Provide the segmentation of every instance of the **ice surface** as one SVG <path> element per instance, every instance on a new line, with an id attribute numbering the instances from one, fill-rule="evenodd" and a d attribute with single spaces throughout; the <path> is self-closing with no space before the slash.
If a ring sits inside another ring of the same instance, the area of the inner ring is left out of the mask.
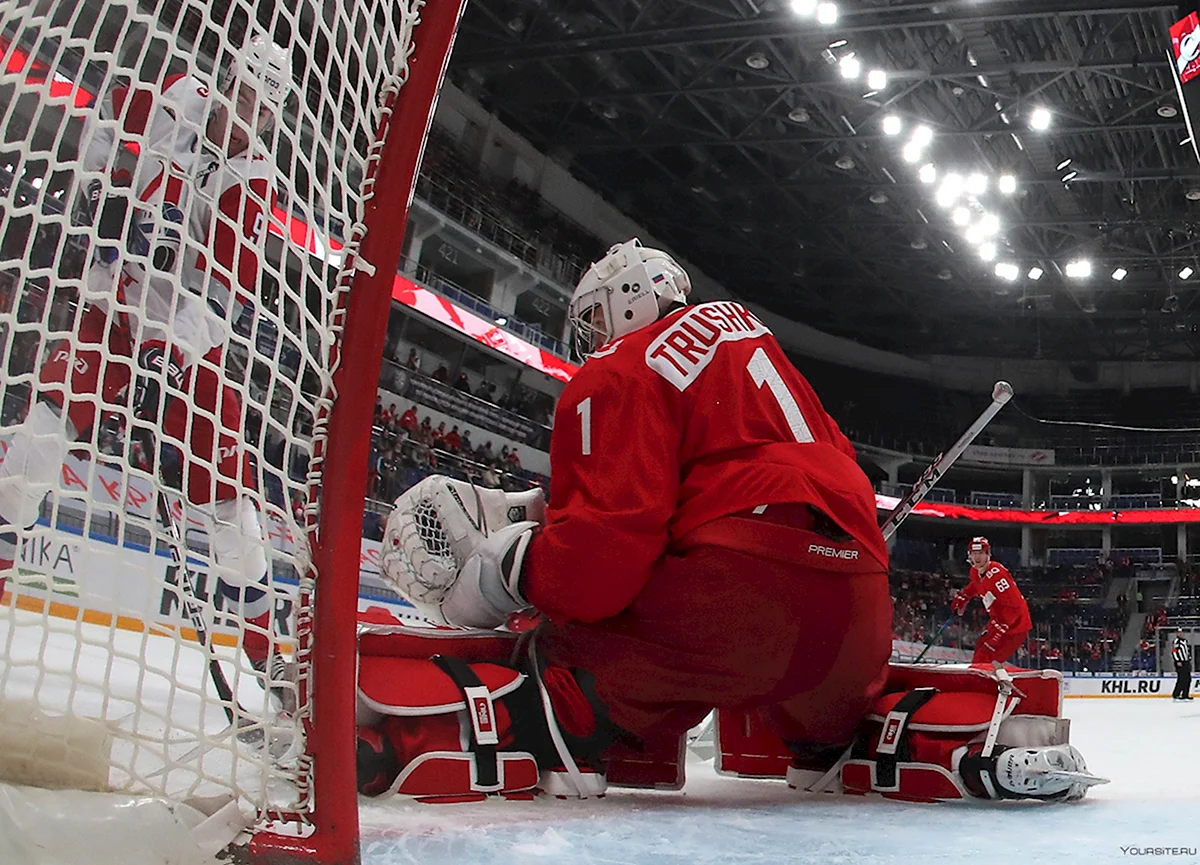
<path id="1" fill-rule="evenodd" d="M 1200 732 L 1200 703 L 1176 703 L 1164 698 L 1067 699 L 1065 712 L 1072 720 L 1072 739 L 1095 772 L 1113 779 L 1111 784 L 1093 789 L 1085 801 L 1069 805 L 1026 803 L 915 805 L 837 796 L 800 797 L 781 783 L 716 777 L 710 761 L 691 760 L 684 792 L 611 791 L 603 800 L 506 802 L 434 806 L 394 800 L 361 800 L 363 862 L 368 865 L 506 863 L 656 863 L 702 865 L 709 863 L 925 863 L 936 862 L 993 863 L 1126 862 L 1132 859 L 1200 863 L 1200 801 L 1200 775 L 1193 749 Z M 41 664 L 77 669 L 86 681 L 108 670 L 107 700 L 90 704 L 95 692 L 54 690 L 60 684 L 42 680 L 40 698 L 55 694 L 78 711 L 116 718 L 128 713 L 136 703 L 166 702 L 167 692 L 130 662 L 108 667 L 110 657 L 96 646 L 110 640 L 125 659 L 139 656 L 145 636 L 82 626 L 89 643 L 76 648 L 69 632 L 8 646 L 19 662 L 41 657 Z M 219 730 L 226 724 L 219 707 L 200 693 L 175 693 L 174 710 L 188 716 L 191 727 L 202 714 L 205 730 Z M 181 681 L 206 684 L 202 655 L 189 645 L 176 655 L 170 672 Z M 6 687 L 18 692 L 37 683 L 36 667 L 13 666 Z M 254 682 L 239 682 L 242 699 L 264 699 Z M 1157 855 L 1146 848 L 1189 848 L 1184 855 Z M 222 650 L 230 670 L 236 655 Z M 125 865 L 142 865 L 135 855 Z M 6 630 L 0 622 L 0 646 Z"/>
<path id="2" fill-rule="evenodd" d="M 1134 699 L 1067 699 L 1065 713 L 1072 718 L 1072 742 L 1084 753 L 1091 769 L 1112 779 L 1112 784 L 1092 789 L 1087 800 L 1069 805 L 1025 802 L 913 805 L 843 796 L 799 796 L 781 783 L 717 777 L 710 761 L 689 763 L 687 785 L 680 794 L 615 790 L 602 800 L 585 802 L 550 800 L 433 806 L 394 801 L 364 803 L 361 809 L 363 862 L 369 865 L 504 863 L 564 862 L 621 865 L 628 863 L 870 863 L 874 865 L 939 862 L 996 863 L 1127 862 L 1134 859 L 1175 862 L 1200 862 L 1200 777 L 1192 750 L 1200 725 L 1200 704 Z M 1145 848 L 1188 848 L 1184 854 L 1160 854 Z"/>

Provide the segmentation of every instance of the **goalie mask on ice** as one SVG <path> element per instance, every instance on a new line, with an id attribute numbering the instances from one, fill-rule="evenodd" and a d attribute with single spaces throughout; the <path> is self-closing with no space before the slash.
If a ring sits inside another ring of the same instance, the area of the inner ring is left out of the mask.
<path id="1" fill-rule="evenodd" d="M 534 532 L 544 522 L 545 504 L 540 488 L 515 494 L 481 487 L 435 474 L 421 481 L 397 498 L 386 524 L 381 554 L 381 572 L 386 580 L 432 622 L 469 627 L 494 627 L 502 623 L 509 612 L 529 606 L 520 595 L 518 584 L 522 561 Z"/>

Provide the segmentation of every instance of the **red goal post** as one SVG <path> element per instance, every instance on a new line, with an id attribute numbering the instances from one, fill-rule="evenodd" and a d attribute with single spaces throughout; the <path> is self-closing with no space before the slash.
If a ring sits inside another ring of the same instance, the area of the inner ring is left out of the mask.
<path id="1" fill-rule="evenodd" d="M 0 783 L 91 789 L 200 808 L 225 798 L 245 816 L 238 857 L 257 862 L 355 863 L 359 858 L 354 742 L 358 579 L 373 410 L 391 300 L 418 167 L 465 0 L 360 0 L 353 4 L 300 0 L 82 1 L 16 3 L 0 9 L 0 559 L 13 550 L 14 566 L 0 565 Z M 282 116 L 260 144 L 279 201 L 254 186 L 229 219 L 204 185 L 226 183 L 229 162 L 202 164 L 214 112 L 239 112 L 240 82 L 265 80 L 247 46 L 255 34 L 276 43 L 285 58 Z M 142 439 L 135 434 L 142 381 L 183 390 L 185 426 L 173 430 L 169 395 Z M 147 367 L 140 343 L 161 330 L 185 347 L 183 385 L 170 378 L 167 358 Z M 181 308 L 198 296 L 210 341 L 193 358 Z M 296 707 L 279 709 L 275 660 L 290 662 Z M 148 181 L 145 166 L 162 156 L 163 141 L 185 153 L 178 165 L 163 157 L 160 186 Z M 195 137 L 191 151 L 157 127 L 167 117 Z M 106 203 L 127 201 L 119 232 L 103 228 Z M 236 569 L 258 551 L 268 565 L 260 582 Z M 107 129 L 114 143 L 102 169 L 91 151 Z M 169 89 L 179 79 L 195 80 L 190 103 Z M 261 669 L 246 647 L 254 640 L 269 644 Z M 205 374 L 217 383 L 213 406 L 200 393 Z M 270 234 L 247 227 L 253 202 Z M 157 313 L 155 292 L 184 301 Z M 131 179 L 117 180 L 119 159 L 134 167 Z M 271 604 L 265 615 L 248 612 L 261 595 Z M 246 285 L 243 265 L 251 257 L 259 264 Z M 231 260 L 220 244 L 236 236 Z M 86 781 L 71 771 L 88 763 Z M 222 464 L 235 451 L 235 471 Z"/>
<path id="2" fill-rule="evenodd" d="M 317 784 L 313 817 L 318 843 L 314 852 L 319 862 L 340 863 L 358 855 L 357 792 L 353 770 L 357 658 L 356 635 L 359 561 L 373 413 L 395 277 L 398 270 L 409 209 L 437 95 L 448 63 L 459 18 L 466 0 L 428 0 L 408 69 L 408 79 L 382 113 L 388 118 L 374 175 L 367 177 L 372 196 L 366 202 L 361 243 L 356 261 L 347 256 L 343 271 L 352 281 L 341 348 L 341 363 L 333 379 L 339 395 L 331 413 L 321 492 L 321 524 L 313 542 L 313 560 L 318 573 L 335 575 L 334 592 L 314 607 L 312 662 L 314 688 L 322 682 L 335 682 L 335 691 L 314 701 L 311 738 L 318 773 L 322 758 L 334 764 L 336 785 Z M 256 839 L 257 850 L 288 850 L 288 839 L 266 834 Z"/>

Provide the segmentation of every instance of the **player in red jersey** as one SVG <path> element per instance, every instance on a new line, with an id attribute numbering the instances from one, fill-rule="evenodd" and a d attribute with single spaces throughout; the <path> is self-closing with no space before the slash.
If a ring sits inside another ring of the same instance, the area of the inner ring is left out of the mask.
<path id="1" fill-rule="evenodd" d="M 967 586 L 952 600 L 952 611 L 961 616 L 972 598 L 979 597 L 989 613 L 989 620 L 976 645 L 972 663 L 1006 662 L 1024 642 L 1032 626 L 1027 604 L 1010 572 L 1002 564 L 991 560 L 990 543 L 984 536 L 972 538 L 968 550 L 968 558 L 972 565 Z"/>
<path id="2" fill-rule="evenodd" d="M 258 300 L 267 219 L 275 201 L 273 156 L 260 141 L 280 116 L 291 76 L 288 52 L 261 34 L 250 34 L 229 63 L 228 81 L 217 95 L 206 77 L 182 73 L 165 77 L 158 88 L 137 83 L 113 86 L 90 109 L 79 144 L 80 186 L 86 189 L 85 219 L 92 227 L 92 255 L 83 279 L 82 310 L 72 337 L 52 345 L 39 371 L 38 394 L 0 464 L 0 590 L 17 554 L 17 531 L 31 526 L 72 442 L 93 438 L 102 411 L 131 412 L 137 430 L 183 453 L 183 492 L 208 530 L 217 580 L 215 589 L 229 609 L 250 623 L 241 644 L 256 671 L 283 674 L 282 657 L 271 651 L 273 603 L 261 520 L 254 502 L 243 491 L 255 484 L 243 438 L 241 396 L 222 377 L 233 322 Z M 290 706 L 292 697 L 276 688 L 280 702 Z"/>
<path id="3" fill-rule="evenodd" d="M 874 494 L 850 444 L 762 321 L 740 303 L 725 301 L 688 306 L 689 277 L 669 255 L 632 240 L 615 246 L 583 276 L 570 305 L 571 318 L 588 358 L 559 399 L 551 442 L 551 495 L 544 526 L 527 520 L 490 532 L 437 600 L 432 613 L 452 625 L 492 628 L 513 611 L 533 605 L 546 619 L 536 634 L 542 677 L 557 715 L 569 714 L 577 731 L 595 732 L 605 714 L 618 738 L 672 742 L 717 706 L 762 711 L 804 765 L 825 769 L 843 752 L 884 684 L 892 634 L 886 545 L 877 524 Z M 404 523 L 394 511 L 384 543 L 384 570 L 409 598 L 420 592 L 429 600 L 429 581 L 417 587 L 388 562 L 389 549 L 405 544 Z M 397 736 L 392 741 L 401 764 L 409 764 L 424 740 Z M 595 685 L 589 711 L 576 684 L 584 680 Z"/>

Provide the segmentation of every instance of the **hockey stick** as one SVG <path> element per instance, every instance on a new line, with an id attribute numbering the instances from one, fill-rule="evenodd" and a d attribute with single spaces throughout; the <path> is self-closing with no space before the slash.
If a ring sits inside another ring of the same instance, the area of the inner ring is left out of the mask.
<path id="1" fill-rule="evenodd" d="M 975 421 L 949 449 L 938 456 L 927 468 L 898 503 L 881 526 L 881 530 L 885 539 L 890 539 L 902 523 L 1000 410 L 1013 396 L 1013 387 L 1007 381 L 997 381 L 992 391 L 992 402 Z"/>
<path id="2" fill-rule="evenodd" d="M 181 534 L 167 503 L 164 493 L 160 489 L 156 495 L 156 505 L 159 518 L 169 536 L 173 564 L 167 568 L 167 582 L 179 585 L 181 589 L 180 600 L 196 633 L 197 641 L 208 656 L 208 671 L 230 725 L 239 727 L 237 738 L 245 743 L 256 744 L 263 742 L 264 736 L 262 728 L 244 729 L 253 723 L 236 697 L 213 650 L 191 577 L 187 569 L 185 547 Z M 235 715 L 234 706 L 238 709 Z"/>
<path id="3" fill-rule="evenodd" d="M 911 663 L 918 663 L 933 646 L 941 635 L 946 629 L 955 616 L 952 614 L 940 627 L 921 652 Z"/>

